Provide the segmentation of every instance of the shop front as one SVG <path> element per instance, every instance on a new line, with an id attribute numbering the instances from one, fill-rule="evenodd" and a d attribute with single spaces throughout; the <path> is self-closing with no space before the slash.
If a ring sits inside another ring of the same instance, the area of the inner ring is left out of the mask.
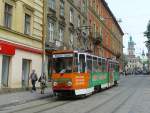
<path id="1" fill-rule="evenodd" d="M 14 54 L 15 56 L 15 47 L 11 45 L 8 43 L 0 41 L 0 56 L 1 64 L 0 62 L 1 67 L 0 65 L 1 69 L 0 68 L 1 72 L 0 70 L 1 74 L 1 78 L 0 79 L 1 85 L 1 87 L 8 87 L 9 80 L 10 66 L 11 58 Z"/>

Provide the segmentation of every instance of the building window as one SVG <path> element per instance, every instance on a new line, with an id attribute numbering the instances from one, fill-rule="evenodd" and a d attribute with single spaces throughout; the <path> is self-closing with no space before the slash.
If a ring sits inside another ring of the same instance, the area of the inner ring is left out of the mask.
<path id="1" fill-rule="evenodd" d="M 5 6 L 4 19 L 4 26 L 9 27 L 7 28 L 11 28 L 12 18 L 12 8 L 14 7 L 6 3 Z"/>
<path id="2" fill-rule="evenodd" d="M 64 0 L 60 0 L 60 15 L 64 17 Z"/>
<path id="3" fill-rule="evenodd" d="M 31 28 L 31 16 L 27 14 L 25 14 L 25 24 L 24 33 L 30 35 L 31 31 L 30 26 Z"/>
<path id="4" fill-rule="evenodd" d="M 83 0 L 82 7 L 82 12 L 85 13 L 86 11 L 86 5 L 84 0 Z"/>
<path id="5" fill-rule="evenodd" d="M 55 1 L 56 0 L 50 0 L 48 1 L 49 7 L 54 10 L 55 10 L 55 4 L 56 6 Z"/>
<path id="6" fill-rule="evenodd" d="M 87 25 L 86 24 L 86 21 L 84 19 L 83 21 L 83 26 Z"/>
<path id="7" fill-rule="evenodd" d="M 61 27 L 59 30 L 59 41 L 63 41 L 64 37 L 64 31 Z"/>
<path id="8" fill-rule="evenodd" d="M 73 47 L 73 33 L 70 33 L 70 42 L 69 42 L 71 47 Z"/>
<path id="9" fill-rule="evenodd" d="M 73 9 L 70 9 L 70 23 L 73 23 Z"/>
<path id="10" fill-rule="evenodd" d="M 94 31 L 95 34 L 96 32 L 96 24 L 93 25 Z"/>
<path id="11" fill-rule="evenodd" d="M 52 42 L 54 41 L 54 23 L 51 23 L 50 21 L 49 25 L 49 29 L 48 27 L 49 31 L 49 41 Z"/>
<path id="12" fill-rule="evenodd" d="M 97 4 L 97 13 L 99 16 L 99 8 Z"/>
<path id="13" fill-rule="evenodd" d="M 78 15 L 77 22 L 77 27 L 80 27 L 81 21 L 80 15 L 79 17 Z"/>

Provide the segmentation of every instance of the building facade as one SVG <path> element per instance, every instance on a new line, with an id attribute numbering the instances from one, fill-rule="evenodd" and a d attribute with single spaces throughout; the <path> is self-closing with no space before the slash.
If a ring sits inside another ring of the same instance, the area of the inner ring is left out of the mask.
<path id="1" fill-rule="evenodd" d="M 141 71 L 143 67 L 142 61 L 141 61 L 140 57 L 136 57 L 135 52 L 135 43 L 132 38 L 131 36 L 130 36 L 128 44 L 128 49 L 127 62 L 127 66 L 126 64 L 125 70 L 127 74 L 133 74 L 137 71 Z"/>
<path id="2" fill-rule="evenodd" d="M 55 50 L 72 50 L 85 51 L 97 55 L 108 58 L 115 58 L 120 61 L 121 65 L 121 60 L 123 53 L 123 44 L 122 39 L 123 33 L 116 19 L 110 10 L 105 0 L 0 0 L 0 64 L 0 88 L 27 88 L 30 84 L 29 79 L 29 75 L 32 69 L 35 69 L 39 77 L 44 70 L 46 73 L 50 74 L 51 62 L 51 52 Z"/>
<path id="3" fill-rule="evenodd" d="M 60 0 L 56 2 L 56 0 L 48 0 L 47 11 L 47 31 L 46 46 L 46 50 L 50 51 L 57 50 L 72 50 L 87 51 L 93 54 L 108 58 L 115 58 L 119 61 L 120 65 L 121 69 L 122 68 L 123 62 L 123 33 L 116 19 L 109 8 L 105 0 Z M 50 63 L 49 65 L 48 67 L 50 67 Z M 47 61 L 50 62 L 52 61 Z M 49 68 L 47 69 L 50 70 Z"/>
<path id="4" fill-rule="evenodd" d="M 48 0 L 47 3 L 47 34 L 45 46 L 46 46 L 46 51 L 48 52 L 47 59 L 48 70 L 48 74 L 50 74 L 51 62 L 51 57 L 49 53 L 55 50 L 77 50 L 82 51 L 87 49 L 87 47 L 88 39 L 87 41 L 88 35 L 87 16 L 87 0 Z"/>
<path id="5" fill-rule="evenodd" d="M 84 48 L 84 44 L 83 41 L 80 41 L 80 38 L 82 38 L 84 34 L 87 35 L 87 32 L 81 32 L 82 29 L 87 29 L 83 27 L 86 26 L 87 22 L 86 10 L 86 0 L 58 0 L 60 1 L 52 0 L 48 0 L 47 7 L 47 32 L 46 43 L 46 47 L 47 49 L 62 50 L 66 50 L 68 49 L 73 50 L 81 48 Z"/>
<path id="6" fill-rule="evenodd" d="M 109 8 L 105 0 L 89 0 L 88 3 L 88 25 L 91 26 L 90 32 L 91 44 L 91 49 L 92 49 L 94 54 L 102 56 L 108 58 L 115 58 L 119 61 L 120 65 L 120 68 L 122 68 L 123 64 L 123 32 L 118 23 L 116 19 Z"/>
<path id="7" fill-rule="evenodd" d="M 0 88 L 26 88 L 30 87 L 29 76 L 33 68 L 36 72 L 39 77 L 41 73 L 42 57 L 42 38 L 43 26 L 42 28 L 43 22 L 43 1 L 41 0 L 0 0 L 0 53 Z"/>

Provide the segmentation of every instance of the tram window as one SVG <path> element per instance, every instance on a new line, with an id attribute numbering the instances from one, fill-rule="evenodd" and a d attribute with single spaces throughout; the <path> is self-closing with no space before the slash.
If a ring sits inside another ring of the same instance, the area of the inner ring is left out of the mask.
<path id="1" fill-rule="evenodd" d="M 117 63 L 114 64 L 114 69 L 115 71 L 119 71 L 119 67 Z"/>
<path id="2" fill-rule="evenodd" d="M 101 58 L 98 58 L 98 71 L 101 72 L 102 70 L 102 62 Z"/>
<path id="3" fill-rule="evenodd" d="M 119 71 L 119 66 L 120 65 L 116 64 L 116 71 Z"/>
<path id="4" fill-rule="evenodd" d="M 73 72 L 78 72 L 78 54 L 76 52 L 74 55 L 74 63 L 73 68 Z"/>
<path id="5" fill-rule="evenodd" d="M 115 71 L 115 63 L 113 61 L 112 66 Z"/>
<path id="6" fill-rule="evenodd" d="M 111 63 L 111 67 L 113 70 L 113 63 Z"/>
<path id="7" fill-rule="evenodd" d="M 112 62 L 109 63 L 109 68 L 112 69 Z"/>
<path id="8" fill-rule="evenodd" d="M 102 70 L 103 72 L 106 71 L 106 62 L 104 58 L 102 61 Z"/>
<path id="9" fill-rule="evenodd" d="M 73 57 L 60 57 L 58 58 L 54 58 L 53 61 L 53 73 L 71 73 L 72 71 Z"/>
<path id="10" fill-rule="evenodd" d="M 93 57 L 93 67 L 92 65 L 93 69 L 93 72 L 97 72 L 98 71 L 97 58 L 95 57 Z"/>
<path id="11" fill-rule="evenodd" d="M 87 70 L 88 72 L 92 72 L 92 57 L 91 56 L 87 56 Z"/>
<path id="12" fill-rule="evenodd" d="M 80 72 L 84 73 L 85 71 L 86 64 L 85 61 L 85 55 L 84 54 L 80 54 L 79 59 L 79 68 Z"/>

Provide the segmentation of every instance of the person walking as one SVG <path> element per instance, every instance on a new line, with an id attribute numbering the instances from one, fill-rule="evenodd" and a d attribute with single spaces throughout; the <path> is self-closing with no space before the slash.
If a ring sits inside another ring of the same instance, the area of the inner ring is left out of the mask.
<path id="1" fill-rule="evenodd" d="M 46 76 L 44 72 L 40 77 L 38 81 L 40 82 L 41 94 L 44 94 L 44 91 L 46 87 Z"/>
<path id="2" fill-rule="evenodd" d="M 36 87 L 35 86 L 36 82 L 38 79 L 37 75 L 35 71 L 36 70 L 32 70 L 32 72 L 30 76 L 31 81 L 32 85 L 32 91 L 36 91 Z"/>

